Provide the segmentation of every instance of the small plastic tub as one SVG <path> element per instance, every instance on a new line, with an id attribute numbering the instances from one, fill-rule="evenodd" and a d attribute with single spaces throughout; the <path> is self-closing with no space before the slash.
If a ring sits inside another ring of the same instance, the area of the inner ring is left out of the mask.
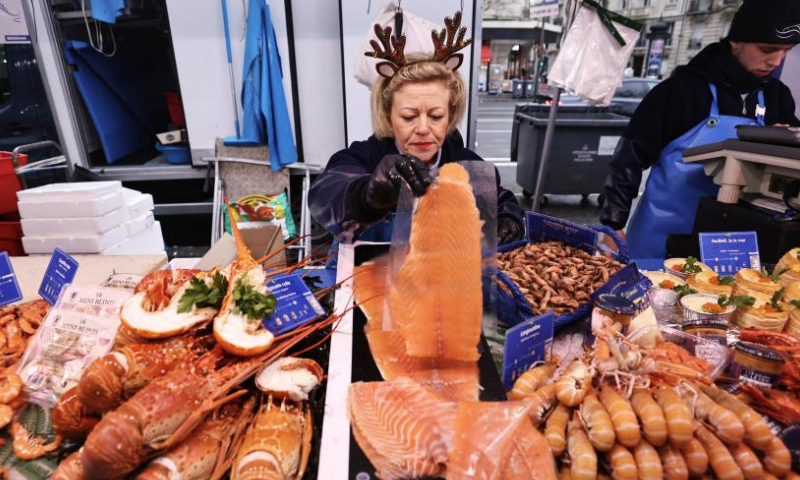
<path id="1" fill-rule="evenodd" d="M 727 336 L 728 322 L 723 319 L 708 319 L 688 322 L 684 321 L 681 328 L 684 333 L 690 334 L 718 344 L 723 346 L 727 346 Z"/>
<path id="2" fill-rule="evenodd" d="M 675 323 L 680 324 L 682 320 L 682 310 L 679 301 L 679 294 L 672 288 L 684 285 L 685 281 L 678 277 L 668 273 L 647 271 L 642 273 L 651 281 L 652 286 L 647 293 L 648 300 L 654 311 L 659 322 Z"/>
<path id="3" fill-rule="evenodd" d="M 191 164 L 191 155 L 189 147 L 186 145 L 163 145 L 159 142 L 157 142 L 154 147 L 161 152 L 165 157 L 168 163 L 173 164 Z"/>
<path id="4" fill-rule="evenodd" d="M 774 350 L 766 346 L 752 342 L 738 341 L 734 347 L 732 370 L 733 378 L 741 382 L 747 383 L 762 388 L 770 388 L 777 383 L 785 367 L 785 359 Z"/>
<path id="5" fill-rule="evenodd" d="M 717 305 L 719 298 L 717 295 L 707 294 L 691 294 L 683 297 L 680 301 L 683 311 L 683 323 L 699 323 L 723 322 L 728 325 L 736 309 L 735 305 L 729 305 L 719 312 L 711 312 L 702 308 L 708 304 Z"/>

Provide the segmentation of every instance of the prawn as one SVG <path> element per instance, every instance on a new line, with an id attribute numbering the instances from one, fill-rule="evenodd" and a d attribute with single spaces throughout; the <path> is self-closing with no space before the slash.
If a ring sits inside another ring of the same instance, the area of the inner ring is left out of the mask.
<path id="1" fill-rule="evenodd" d="M 708 454 L 702 444 L 694 437 L 680 450 L 683 456 L 691 478 L 698 477 L 702 475 L 708 470 L 709 460 Z"/>
<path id="2" fill-rule="evenodd" d="M 710 464 L 716 477 L 720 480 L 745 480 L 742 471 L 725 445 L 712 433 L 702 425 L 698 425 L 696 431 L 698 439 L 705 449 L 708 455 Z"/>
<path id="3" fill-rule="evenodd" d="M 646 440 L 642 440 L 634 449 L 634 456 L 638 471 L 638 476 L 639 480 L 662 480 L 664 476 L 662 463 L 658 453 Z"/>
<path id="4" fill-rule="evenodd" d="M 608 412 L 612 421 L 617 441 L 625 447 L 632 448 L 638 444 L 641 438 L 639 426 L 636 415 L 630 403 L 625 398 L 610 387 L 606 385 L 602 385 L 599 394 L 599 399 Z"/>
<path id="5" fill-rule="evenodd" d="M 540 365 L 530 369 L 524 373 L 517 379 L 508 395 L 508 400 L 519 400 L 541 388 L 553 374 L 556 368 L 555 364 L 552 363 L 548 364 Z"/>
<path id="6" fill-rule="evenodd" d="M 596 450 L 603 452 L 609 451 L 614 446 L 615 440 L 615 434 L 611 418 L 594 393 L 588 393 L 579 409 L 580 417 L 587 429 L 590 442 Z"/>
<path id="7" fill-rule="evenodd" d="M 667 387 L 663 387 L 656 390 L 655 395 L 657 402 L 664 412 L 669 433 L 669 439 L 671 444 L 677 448 L 681 448 L 692 438 L 693 430 L 693 424 L 692 413 L 674 389 Z"/>
<path id="8" fill-rule="evenodd" d="M 743 443 L 741 443 L 729 449 L 735 461 L 742 471 L 745 480 L 762 480 L 764 475 L 764 470 L 762 465 L 758 458 L 750 447 Z"/>
<path id="9" fill-rule="evenodd" d="M 712 399 L 738 416 L 744 426 L 745 430 L 744 438 L 747 443 L 758 450 L 767 450 L 771 445 L 773 435 L 768 425 L 760 415 L 747 405 L 729 393 L 716 387 L 702 385 L 698 387 Z"/>
<path id="10" fill-rule="evenodd" d="M 792 460 L 791 454 L 785 445 L 784 442 L 777 437 L 773 437 L 772 441 L 769 447 L 765 452 L 764 461 L 763 459 L 764 465 L 769 472 L 779 477 L 785 475 L 791 470 Z"/>
<path id="11" fill-rule="evenodd" d="M 634 456 L 624 445 L 616 444 L 606 455 L 609 463 L 613 480 L 637 480 L 638 476 L 638 471 L 636 462 Z"/>
<path id="12" fill-rule="evenodd" d="M 44 444 L 44 439 L 32 436 L 20 423 L 13 422 L 11 426 L 11 433 L 13 440 L 13 452 L 20 460 L 33 460 L 55 450 L 60 446 L 62 439 L 61 435 L 56 435 L 54 441 L 48 444 Z"/>
<path id="13" fill-rule="evenodd" d="M 662 446 L 666 441 L 668 437 L 668 432 L 667 423 L 662 409 L 647 390 L 640 389 L 635 390 L 631 398 L 631 405 L 641 423 L 644 437 L 649 443 L 655 446 Z"/>
<path id="14" fill-rule="evenodd" d="M 576 412 L 568 428 L 567 445 L 567 449 L 571 461 L 570 470 L 570 474 L 571 480 L 596 480 L 597 474 L 597 455 L 581 425 Z"/>
<path id="15" fill-rule="evenodd" d="M 567 406 L 572 407 L 579 405 L 587 394 L 589 390 L 593 376 L 592 369 L 579 359 L 576 358 L 555 382 L 555 394 L 559 401 Z"/>
<path id="16" fill-rule="evenodd" d="M 0 403 L 7 404 L 19 396 L 22 389 L 22 382 L 20 377 L 15 373 L 9 371 L 9 369 L 5 369 L 0 375 Z"/>
<path id="17" fill-rule="evenodd" d="M 715 402 L 708 396 L 704 393 L 686 384 L 682 384 L 678 388 L 684 401 L 693 406 L 694 416 L 699 420 L 708 422 L 712 427 L 718 438 L 728 445 L 736 445 L 742 442 L 745 432 L 744 425 L 736 414 Z"/>
<path id="18" fill-rule="evenodd" d="M 665 475 L 665 480 L 688 480 L 689 476 L 689 471 L 685 459 L 679 450 L 669 445 L 665 445 L 659 449 L 659 452 Z"/>
<path id="19" fill-rule="evenodd" d="M 564 452 L 566 445 L 566 428 L 571 415 L 571 409 L 563 404 L 559 403 L 552 413 L 551 413 L 546 422 L 545 432 L 545 437 L 549 444 L 553 455 L 556 458 L 560 457 Z"/>

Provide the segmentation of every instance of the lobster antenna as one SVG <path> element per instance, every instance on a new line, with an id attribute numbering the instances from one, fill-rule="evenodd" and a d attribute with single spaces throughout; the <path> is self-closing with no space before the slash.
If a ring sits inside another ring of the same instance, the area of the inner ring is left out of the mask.
<path id="1" fill-rule="evenodd" d="M 224 200 L 228 213 L 237 249 L 237 262 L 240 266 L 248 266 L 255 263 L 251 252 L 244 242 L 237 224 L 234 218 L 233 212 L 226 196 Z"/>

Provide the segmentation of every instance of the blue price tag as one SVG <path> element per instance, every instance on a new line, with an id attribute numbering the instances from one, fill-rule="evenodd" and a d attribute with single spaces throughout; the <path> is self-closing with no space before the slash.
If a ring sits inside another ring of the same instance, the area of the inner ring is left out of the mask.
<path id="1" fill-rule="evenodd" d="M 67 253 L 58 248 L 55 248 L 45 273 L 38 291 L 39 295 L 47 301 L 51 306 L 55 304 L 61 292 L 65 285 L 72 283 L 77 273 L 78 266 L 78 262 Z"/>
<path id="2" fill-rule="evenodd" d="M 561 219 L 532 212 L 526 212 L 526 220 L 528 236 L 528 240 L 532 242 L 553 241 L 559 241 L 571 246 L 578 248 L 593 254 L 597 250 L 598 237 L 598 233 L 586 227 Z"/>
<path id="3" fill-rule="evenodd" d="M 720 275 L 733 274 L 744 268 L 761 269 L 757 234 L 754 230 L 750 232 L 733 232 L 703 233 L 699 234 L 701 261 Z"/>
<path id="4" fill-rule="evenodd" d="M 502 381 L 506 392 L 512 388 L 515 380 L 536 362 L 545 360 L 547 348 L 553 341 L 554 329 L 554 316 L 551 311 L 542 315 L 521 323 L 508 330 L 506 335 L 503 359 Z"/>
<path id="5" fill-rule="evenodd" d="M 298 274 L 275 276 L 268 280 L 267 290 L 276 297 L 277 302 L 275 314 L 263 321 L 263 326 L 276 335 L 282 334 L 319 317 L 325 314 L 324 310 Z"/>
<path id="6" fill-rule="evenodd" d="M 624 298 L 635 304 L 639 311 L 646 309 L 649 304 L 647 297 L 647 292 L 652 285 L 649 279 L 638 271 L 637 263 L 631 263 L 619 271 L 613 276 L 602 286 L 592 293 L 591 298 L 595 301 L 600 295 L 609 294 Z"/>
<path id="7" fill-rule="evenodd" d="M 22 294 L 8 256 L 7 252 L 0 252 L 0 306 L 2 306 L 16 302 L 22 299 Z"/>

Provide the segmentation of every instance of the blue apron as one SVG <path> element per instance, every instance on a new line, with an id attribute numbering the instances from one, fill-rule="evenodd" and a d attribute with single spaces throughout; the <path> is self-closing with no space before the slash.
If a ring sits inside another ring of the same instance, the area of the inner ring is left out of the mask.
<path id="1" fill-rule="evenodd" d="M 691 234 L 700 197 L 716 197 L 719 187 L 713 183 L 713 179 L 705 174 L 702 163 L 683 163 L 683 153 L 685 149 L 736 138 L 736 125 L 764 125 L 764 93 L 759 89 L 757 119 L 719 114 L 716 85 L 709 84 L 713 99 L 709 117 L 664 147 L 656 165 L 652 167 L 645 191 L 631 219 L 627 231 L 631 258 L 664 258 L 666 254 L 666 241 L 669 234 Z"/>

